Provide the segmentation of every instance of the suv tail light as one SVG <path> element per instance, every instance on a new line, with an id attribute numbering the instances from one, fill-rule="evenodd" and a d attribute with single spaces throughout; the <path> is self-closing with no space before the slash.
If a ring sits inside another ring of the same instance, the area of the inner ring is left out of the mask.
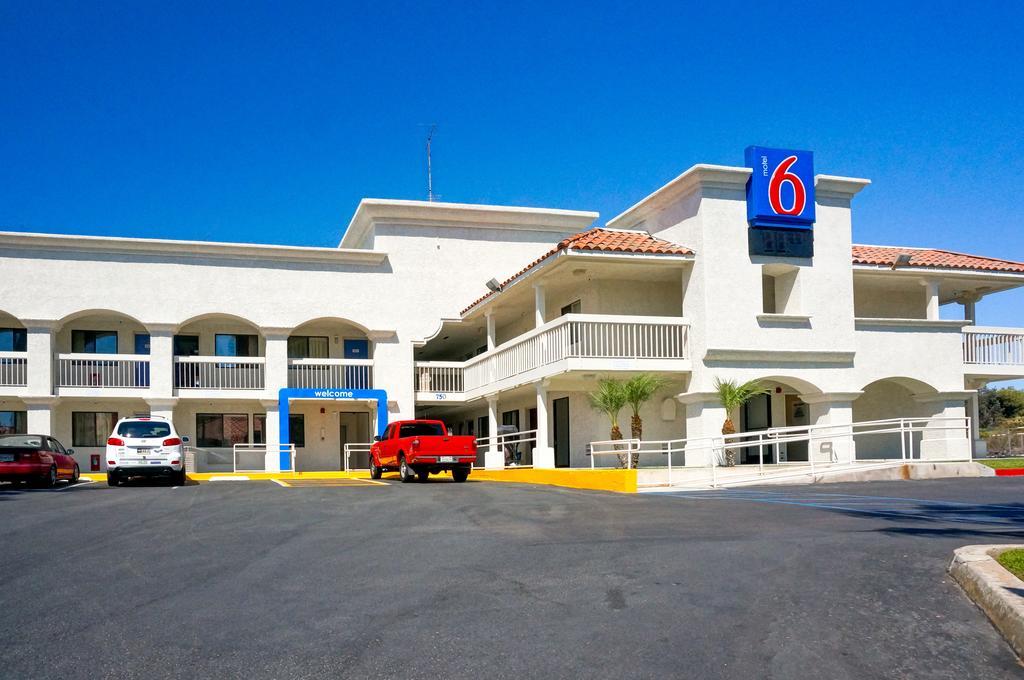
<path id="1" fill-rule="evenodd" d="M 163 440 L 162 445 L 165 446 L 177 446 L 181 445 L 181 438 L 174 437 Z"/>
<path id="2" fill-rule="evenodd" d="M 107 445 L 112 446 L 124 446 L 124 440 L 116 437 L 110 437 L 107 441 Z"/>

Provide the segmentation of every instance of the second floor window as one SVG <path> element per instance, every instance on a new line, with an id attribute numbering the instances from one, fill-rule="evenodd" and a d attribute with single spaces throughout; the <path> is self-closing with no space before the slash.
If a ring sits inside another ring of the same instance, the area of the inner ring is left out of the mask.
<path id="1" fill-rule="evenodd" d="M 9 328 L 0 328 L 0 351 L 4 351 L 25 352 L 27 348 L 27 337 L 25 329 Z"/>
<path id="2" fill-rule="evenodd" d="M 105 354 L 118 354 L 118 340 L 116 331 L 72 330 L 72 353 Z"/>
<path id="3" fill-rule="evenodd" d="M 215 356 L 222 356 L 245 357 L 253 357 L 258 356 L 258 340 L 256 335 L 238 334 L 215 334 Z"/>
<path id="4" fill-rule="evenodd" d="M 328 337 L 322 336 L 293 336 L 288 338 L 288 357 L 295 359 L 318 358 L 328 358 L 329 354 L 329 344 Z"/>

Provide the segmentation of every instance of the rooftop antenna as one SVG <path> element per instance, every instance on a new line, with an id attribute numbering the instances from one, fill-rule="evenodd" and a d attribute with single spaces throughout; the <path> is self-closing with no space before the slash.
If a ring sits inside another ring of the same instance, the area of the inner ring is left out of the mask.
<path id="1" fill-rule="evenodd" d="M 428 128 L 426 141 L 427 163 L 427 187 L 428 201 L 433 202 L 437 199 L 433 191 L 432 178 L 432 154 L 431 152 L 432 140 L 437 128 L 437 124 L 424 125 Z"/>

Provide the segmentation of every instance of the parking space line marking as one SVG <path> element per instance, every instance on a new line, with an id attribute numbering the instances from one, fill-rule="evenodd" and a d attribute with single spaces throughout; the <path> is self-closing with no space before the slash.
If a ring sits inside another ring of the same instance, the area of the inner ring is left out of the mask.
<path id="1" fill-rule="evenodd" d="M 281 480 L 274 478 L 270 480 L 281 486 L 285 487 L 289 487 L 289 485 Z"/>

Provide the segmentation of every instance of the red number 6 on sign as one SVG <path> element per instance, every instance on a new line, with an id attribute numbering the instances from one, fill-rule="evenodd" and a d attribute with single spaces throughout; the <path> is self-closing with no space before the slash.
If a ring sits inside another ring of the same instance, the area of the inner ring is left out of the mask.
<path id="1" fill-rule="evenodd" d="M 806 191 L 803 183 L 799 177 L 788 170 L 797 162 L 797 155 L 787 157 L 781 162 L 774 171 L 771 177 L 768 189 L 770 205 L 776 214 L 798 216 L 803 212 L 806 201 Z M 788 210 L 783 206 L 781 193 L 783 184 L 788 182 L 792 187 L 794 196 L 792 205 Z"/>

